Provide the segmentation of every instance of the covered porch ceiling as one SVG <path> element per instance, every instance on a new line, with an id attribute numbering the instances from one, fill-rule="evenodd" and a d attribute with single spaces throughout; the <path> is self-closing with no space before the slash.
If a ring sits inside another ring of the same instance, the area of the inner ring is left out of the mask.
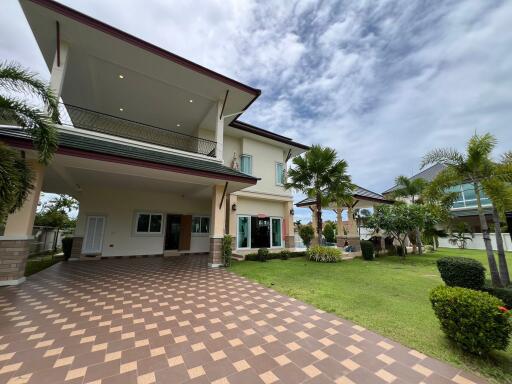
<path id="1" fill-rule="evenodd" d="M 19 0 L 49 69 L 51 70 L 59 41 L 68 46 L 67 66 L 61 96 L 65 103 L 187 134 L 193 134 L 205 119 L 215 119 L 218 101 L 224 101 L 227 91 L 228 95 L 224 108 L 224 115 L 231 115 L 244 110 L 259 96 L 260 91 L 198 65 L 63 5 L 49 0 Z M 226 125 L 235 119 L 234 115 L 225 120 Z"/>
<path id="2" fill-rule="evenodd" d="M 147 168 L 93 159 L 57 154 L 54 161 L 46 168 L 44 177 L 42 191 L 50 193 L 68 194 L 80 200 L 81 193 L 93 193 L 97 188 L 119 190 L 121 194 L 125 190 L 145 192 L 154 192 L 168 194 L 181 195 L 187 198 L 198 199 L 211 199 L 213 185 L 218 184 L 225 185 L 225 181 L 213 179 L 201 176 L 171 172 L 163 170 Z M 247 184 L 235 181 L 227 181 L 226 195 L 245 188 Z"/>

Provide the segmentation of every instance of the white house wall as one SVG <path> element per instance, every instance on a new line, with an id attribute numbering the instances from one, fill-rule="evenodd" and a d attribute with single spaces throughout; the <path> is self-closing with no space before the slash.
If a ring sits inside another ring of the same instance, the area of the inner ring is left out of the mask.
<path id="1" fill-rule="evenodd" d="M 142 211 L 160 213 L 167 214 L 181 214 L 210 216 L 211 204 L 209 199 L 193 199 L 176 194 L 130 190 L 96 189 L 90 191 L 84 190 L 80 197 L 80 209 L 75 232 L 75 236 L 84 236 L 87 215 L 101 215 L 106 216 L 106 225 L 103 239 L 102 256 L 150 255 L 163 253 L 165 231 L 165 221 L 162 227 L 162 233 L 155 235 L 134 235 L 134 226 L 135 214 Z M 209 234 L 191 235 L 191 252 L 209 252 Z"/>
<path id="2" fill-rule="evenodd" d="M 261 214 L 266 216 L 285 217 L 286 203 L 280 201 L 276 201 L 256 199 L 252 199 L 248 198 L 238 197 L 236 215 L 249 215 L 253 216 Z"/>
<path id="3" fill-rule="evenodd" d="M 474 249 L 485 250 L 485 245 L 483 239 L 483 235 L 480 233 L 475 233 L 473 239 L 467 241 L 466 246 L 467 249 Z M 506 251 L 512 251 L 512 244 L 510 234 L 506 233 L 502 235 L 504 247 Z M 449 242 L 449 238 L 439 238 L 439 246 L 449 248 L 458 248 L 458 246 L 454 245 Z M 491 233 L 490 235 L 493 248 L 495 251 L 497 248 L 496 241 L 496 237 L 494 233 Z"/>

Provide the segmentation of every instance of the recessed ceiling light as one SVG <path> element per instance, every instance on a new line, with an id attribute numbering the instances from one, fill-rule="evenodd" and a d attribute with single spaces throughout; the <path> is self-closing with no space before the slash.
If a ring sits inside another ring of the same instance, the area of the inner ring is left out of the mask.
<path id="1" fill-rule="evenodd" d="M 119 74 L 119 77 L 120 79 L 124 79 L 124 75 L 123 74 Z"/>
<path id="2" fill-rule="evenodd" d="M 189 99 L 189 103 L 193 103 L 193 99 Z"/>
<path id="3" fill-rule="evenodd" d="M 179 127 L 182 125 L 179 123 L 177 123 L 176 126 Z"/>
<path id="4" fill-rule="evenodd" d="M 119 108 L 119 111 L 122 111 L 120 112 L 124 111 L 124 108 Z"/>

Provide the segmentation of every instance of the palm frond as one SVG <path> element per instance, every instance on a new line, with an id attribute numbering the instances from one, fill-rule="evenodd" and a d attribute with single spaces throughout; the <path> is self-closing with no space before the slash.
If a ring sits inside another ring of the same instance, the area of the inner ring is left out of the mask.
<path id="1" fill-rule="evenodd" d="M 433 150 L 429 152 L 423 157 L 420 165 L 420 169 L 422 169 L 429 165 L 432 165 L 438 163 L 443 164 L 449 166 L 460 166 L 464 161 L 464 156 L 460 152 L 455 149 L 451 148 L 439 148 Z"/>
<path id="2" fill-rule="evenodd" d="M 34 95 L 42 100 L 48 111 L 49 115 L 54 122 L 57 122 L 59 118 L 58 99 L 54 94 L 52 90 L 32 72 L 16 63 L 5 63 L 0 63 L 0 87 L 11 91 Z"/>
<path id="3" fill-rule="evenodd" d="M 2 120 L 14 122 L 27 132 L 33 138 L 34 147 L 38 150 L 40 163 L 48 164 L 57 148 L 58 142 L 57 131 L 52 120 L 39 110 L 28 106 L 22 102 L 12 98 L 0 96 L 0 119 Z"/>

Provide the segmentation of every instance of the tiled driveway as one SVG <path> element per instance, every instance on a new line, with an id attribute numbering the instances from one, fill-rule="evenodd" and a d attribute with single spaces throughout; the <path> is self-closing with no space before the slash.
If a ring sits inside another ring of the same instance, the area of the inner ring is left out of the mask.
<path id="1" fill-rule="evenodd" d="M 7 383 L 173 383 L 303 383 L 460 383 L 483 382 L 456 369 L 395 343 L 365 329 L 221 269 L 207 269 L 205 257 L 194 256 L 187 259 L 171 259 L 153 258 L 61 263 L 30 278 L 20 286 L 0 289 L 0 383 Z"/>

